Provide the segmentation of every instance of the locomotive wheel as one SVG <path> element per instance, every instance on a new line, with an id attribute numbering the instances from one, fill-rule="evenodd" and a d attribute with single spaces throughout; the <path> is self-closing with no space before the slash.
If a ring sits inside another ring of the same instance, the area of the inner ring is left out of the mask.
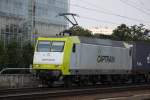
<path id="1" fill-rule="evenodd" d="M 49 87 L 53 87 L 54 83 L 53 81 L 47 81 L 48 88 Z"/>
<path id="2" fill-rule="evenodd" d="M 107 85 L 109 83 L 107 75 L 101 75 L 101 77 L 100 81 L 102 84 L 106 84 Z"/>
<path id="3" fill-rule="evenodd" d="M 98 79 L 97 76 L 94 75 L 93 77 L 90 77 L 90 80 L 93 86 L 94 85 L 95 86 L 97 82 Z"/>
<path id="4" fill-rule="evenodd" d="M 63 80 L 64 80 L 64 87 L 72 87 L 72 81 L 71 77 L 67 76 L 65 76 Z"/>

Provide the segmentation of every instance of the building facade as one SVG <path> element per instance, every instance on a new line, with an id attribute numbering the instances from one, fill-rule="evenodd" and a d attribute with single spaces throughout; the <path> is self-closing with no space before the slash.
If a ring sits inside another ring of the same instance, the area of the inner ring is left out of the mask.
<path id="1" fill-rule="evenodd" d="M 69 8 L 69 0 L 0 0 L 0 36 L 1 40 L 8 44 L 8 42 L 12 39 L 16 39 L 17 41 L 21 41 L 26 40 L 24 41 L 35 40 L 33 39 L 39 36 L 54 36 L 60 32 L 67 27 L 67 22 L 63 17 L 59 17 L 58 14 L 60 13 L 64 13 L 68 12 Z"/>

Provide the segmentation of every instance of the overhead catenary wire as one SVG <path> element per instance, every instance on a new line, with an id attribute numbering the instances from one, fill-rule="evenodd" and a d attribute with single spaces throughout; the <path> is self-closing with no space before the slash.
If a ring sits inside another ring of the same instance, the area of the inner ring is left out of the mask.
<path id="1" fill-rule="evenodd" d="M 82 1 L 87 4 L 88 4 L 93 7 L 96 8 L 97 7 L 106 11 L 111 12 L 112 12 L 112 10 L 101 7 L 95 4 L 89 2 L 85 0 L 79 0 Z M 137 6 L 141 6 L 142 7 L 141 10 L 142 8 L 148 11 L 149 13 L 150 9 L 146 8 L 144 7 L 146 6 L 142 6 L 139 4 L 137 4 L 137 2 L 129 0 L 126 1 L 133 3 L 131 4 L 133 4 Z M 144 3 L 140 0 L 138 0 L 138 1 L 144 5 Z"/>
<path id="2" fill-rule="evenodd" d="M 143 5 L 145 4 L 140 0 L 138 0 L 139 3 Z"/>
<path id="3" fill-rule="evenodd" d="M 146 15 L 150 15 L 150 13 L 149 13 L 142 9 L 134 5 L 133 6 L 133 1 L 132 4 L 126 1 L 122 0 L 120 0 L 121 2 L 137 10 Z"/>
<path id="4" fill-rule="evenodd" d="M 103 10 L 108 12 L 112 12 L 113 14 L 113 11 L 112 10 L 101 7 L 99 5 L 89 2 L 86 0 L 80 0 L 80 1 L 85 3 L 94 8 L 99 8 Z M 145 5 L 141 0 L 137 0 L 141 3 L 139 4 L 138 3 L 130 0 L 126 0 L 132 2 L 133 4 L 137 4 L 137 5 L 143 4 L 141 5 Z M 150 11 L 150 9 L 146 8 L 144 7 L 146 6 L 141 6 L 142 8 L 148 11 Z M 145 22 L 148 23 L 149 23 L 149 21 Z M 139 23 L 142 24 L 144 23 Z M 139 7 L 140 6 L 138 6 L 138 7 Z M 116 13 L 115 12 L 115 14 L 116 14 Z M 90 19 L 91 21 L 91 18 Z"/>
<path id="5" fill-rule="evenodd" d="M 90 20 L 97 22 L 100 22 L 112 24 L 118 25 L 120 24 L 115 22 L 103 20 L 94 18 L 92 18 L 85 16 L 79 16 L 82 18 Z"/>
<path id="6" fill-rule="evenodd" d="M 114 15 L 115 16 L 124 18 L 130 20 L 139 21 L 143 21 L 147 23 L 149 23 L 149 21 L 141 20 L 142 19 L 133 18 L 122 15 L 115 13 L 114 14 L 111 10 L 100 7 L 101 9 L 106 10 L 102 12 L 110 15 Z M 83 0 L 79 0 L 82 1 L 83 1 L 88 4 L 93 6 L 94 8 L 99 7 L 99 6 L 92 3 L 88 3 L 90 2 Z M 99 9 L 98 11 L 100 11 Z M 91 9 L 91 8 L 90 7 L 90 9 Z M 96 10 L 97 10 L 97 9 L 96 8 Z"/>
<path id="7" fill-rule="evenodd" d="M 85 16 L 78 15 L 80 16 L 77 16 L 81 18 L 81 19 L 93 21 L 98 22 L 106 23 L 118 25 L 120 24 L 115 22 L 110 21 L 106 20 L 108 21 L 105 20 L 94 18 L 89 17 Z M 66 3 L 61 1 L 56 1 L 56 2 L 61 3 Z M 76 5 L 70 4 L 74 6 Z"/>
<path id="8" fill-rule="evenodd" d="M 86 7 L 78 5 L 74 5 L 77 7 L 82 8 L 86 10 L 90 10 L 98 13 L 103 13 L 104 14 L 116 16 L 122 18 L 130 20 L 139 22 L 143 22 L 150 23 L 150 21 L 145 21 L 140 19 L 134 18 L 129 17 L 117 14 L 109 12 L 101 11 L 97 9 L 91 8 Z"/>
<path id="9" fill-rule="evenodd" d="M 139 6 L 143 9 L 148 10 L 146 11 L 150 12 L 150 9 L 146 7 L 144 3 L 143 4 L 142 0 L 138 0 L 140 4 L 136 3 L 138 2 L 131 1 L 127 1 L 133 3 L 134 5 L 135 3 L 137 7 L 138 6 L 139 8 Z"/>
<path id="10" fill-rule="evenodd" d="M 126 16 L 114 13 L 110 12 L 108 12 L 98 9 L 86 7 L 76 4 L 70 3 L 70 5 L 75 7 L 84 9 L 90 11 L 97 12 L 98 13 L 102 13 L 108 15 L 119 17 L 125 19 L 132 21 L 134 21 L 142 23 L 144 22 L 145 23 L 150 23 L 150 21 L 143 20 L 139 19 Z M 55 1 L 60 3 L 64 3 L 66 2 L 59 1 Z"/>

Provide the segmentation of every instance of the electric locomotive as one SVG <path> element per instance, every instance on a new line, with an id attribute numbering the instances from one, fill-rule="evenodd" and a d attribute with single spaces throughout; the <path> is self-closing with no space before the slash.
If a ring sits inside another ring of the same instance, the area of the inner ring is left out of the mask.
<path id="1" fill-rule="evenodd" d="M 36 72 L 39 77 L 43 80 L 49 84 L 53 84 L 56 81 L 63 81 L 65 85 L 66 84 L 69 85 L 73 83 L 81 85 L 82 84 L 86 84 L 90 83 L 95 84 L 98 82 L 102 83 L 107 82 L 114 82 L 127 81 L 127 80 L 130 74 L 131 76 L 132 70 L 132 49 L 133 45 L 130 45 L 124 42 L 118 41 L 99 39 L 93 38 L 89 38 L 77 36 L 68 36 L 64 37 L 53 37 L 49 38 L 43 37 L 39 37 L 35 48 L 33 64 L 33 68 Z"/>

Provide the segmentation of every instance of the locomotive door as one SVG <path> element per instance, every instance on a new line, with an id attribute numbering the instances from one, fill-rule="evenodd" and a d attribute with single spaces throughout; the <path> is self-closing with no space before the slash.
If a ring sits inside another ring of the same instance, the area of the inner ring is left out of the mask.
<path id="1" fill-rule="evenodd" d="M 71 67 L 73 68 L 77 68 L 79 66 L 80 60 L 80 46 L 77 44 L 73 44 L 72 52 L 71 57 Z"/>

